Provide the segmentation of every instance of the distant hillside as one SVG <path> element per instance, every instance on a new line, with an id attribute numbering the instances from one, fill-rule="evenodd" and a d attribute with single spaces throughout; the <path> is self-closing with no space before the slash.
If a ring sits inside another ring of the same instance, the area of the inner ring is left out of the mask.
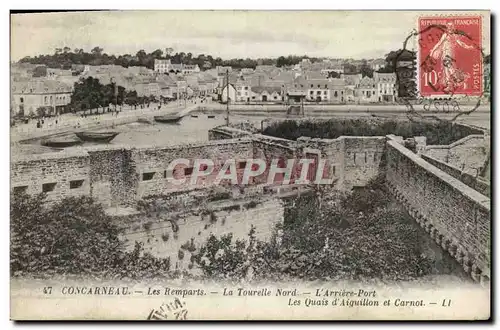
<path id="1" fill-rule="evenodd" d="M 169 59 L 174 63 L 179 63 L 193 65 L 198 65 L 202 70 L 213 68 L 217 66 L 230 66 L 234 68 L 254 68 L 258 65 L 276 65 L 280 66 L 293 65 L 298 63 L 308 56 L 300 56 L 290 55 L 286 57 L 253 59 L 248 58 L 244 59 L 234 59 L 224 60 L 219 57 L 214 58 L 210 55 L 200 54 L 195 56 L 191 53 L 179 52 L 172 55 L 172 49 L 168 47 L 165 51 L 158 49 L 148 54 L 143 50 L 138 51 L 135 55 L 127 54 L 115 56 L 104 53 L 102 48 L 96 46 L 89 52 L 77 48 L 72 51 L 68 46 L 63 48 L 57 48 L 53 54 L 41 55 L 33 57 L 26 57 L 20 60 L 21 63 L 42 64 L 50 68 L 55 68 L 70 69 L 73 64 L 96 65 L 119 65 L 124 67 L 135 66 L 143 66 L 152 69 L 154 66 L 154 59 Z M 308 58 L 313 62 L 320 60 L 316 58 Z"/>

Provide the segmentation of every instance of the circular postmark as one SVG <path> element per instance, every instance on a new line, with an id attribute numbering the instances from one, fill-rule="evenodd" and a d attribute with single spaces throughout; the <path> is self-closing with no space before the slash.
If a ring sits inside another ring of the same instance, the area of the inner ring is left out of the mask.
<path id="1" fill-rule="evenodd" d="M 408 118 L 412 116 L 454 121 L 460 116 L 469 114 L 480 108 L 485 92 L 483 84 L 484 74 L 483 70 L 485 55 L 481 47 L 482 35 L 482 16 L 439 16 L 437 17 L 421 17 L 418 21 L 418 28 L 412 31 L 403 42 L 403 48 L 397 51 L 392 63 L 396 74 L 396 84 L 398 91 L 398 103 L 406 106 Z M 408 44 L 417 44 L 417 51 L 410 50 Z M 447 119 L 438 114 L 450 114 Z"/>

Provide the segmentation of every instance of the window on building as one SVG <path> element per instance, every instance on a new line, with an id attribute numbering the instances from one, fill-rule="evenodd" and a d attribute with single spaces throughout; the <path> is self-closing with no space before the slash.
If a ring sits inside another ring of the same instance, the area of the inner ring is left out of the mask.
<path id="1" fill-rule="evenodd" d="M 365 95 L 365 91 L 363 89 L 362 94 Z"/>
<path id="2" fill-rule="evenodd" d="M 70 183 L 70 189 L 74 189 L 81 188 L 83 186 L 84 180 L 71 180 Z"/>
<path id="3" fill-rule="evenodd" d="M 326 85 L 325 83 L 325 89 L 329 88 L 328 87 L 327 83 Z"/>
<path id="4" fill-rule="evenodd" d="M 244 169 L 246 166 L 247 162 L 246 161 L 242 161 L 238 163 L 238 169 Z"/>
<path id="5" fill-rule="evenodd" d="M 295 84 L 294 87 L 297 88 L 297 84 Z M 302 85 L 301 86 L 302 88 Z"/>
<path id="6" fill-rule="evenodd" d="M 317 87 L 320 88 L 320 84 L 318 84 Z"/>
<path id="7" fill-rule="evenodd" d="M 327 93 L 327 91 L 323 91 L 323 94 L 326 95 Z"/>
<path id="8" fill-rule="evenodd" d="M 317 91 L 317 93 L 315 94 L 320 95 L 321 93 L 321 91 Z"/>
<path id="9" fill-rule="evenodd" d="M 246 86 L 245 85 L 244 90 L 248 90 L 248 86 Z"/>
<path id="10" fill-rule="evenodd" d="M 313 95 L 314 93 L 314 91 L 310 91 L 310 94 Z"/>
<path id="11" fill-rule="evenodd" d="M 187 176 L 191 176 L 193 172 L 193 167 L 187 167 L 189 168 L 184 168 L 184 175 Z"/>
<path id="12" fill-rule="evenodd" d="M 57 183 L 44 183 L 46 184 L 42 184 L 42 192 L 44 192 L 45 193 L 54 191 Z"/>
<path id="13" fill-rule="evenodd" d="M 336 90 L 334 93 L 334 97 L 338 97 L 338 94 Z"/>
<path id="14" fill-rule="evenodd" d="M 341 95 L 344 95 L 344 93 L 345 92 L 341 91 Z"/>
<path id="15" fill-rule="evenodd" d="M 200 171 L 204 171 L 208 169 L 208 165 L 206 164 L 201 164 L 200 167 Z"/>
<path id="16" fill-rule="evenodd" d="M 148 181 L 153 179 L 155 172 L 146 172 L 142 174 L 142 181 Z"/>
<path id="17" fill-rule="evenodd" d="M 302 83 L 300 86 L 302 89 L 304 87 Z"/>
<path id="18" fill-rule="evenodd" d="M 277 100 L 277 96 L 275 94 L 274 99 L 275 100 Z"/>
<path id="19" fill-rule="evenodd" d="M 13 188 L 13 192 L 16 193 L 26 193 L 28 189 L 28 186 L 26 185 L 24 186 L 17 186 Z"/>
<path id="20" fill-rule="evenodd" d="M 24 102 L 24 98 L 22 96 L 20 99 L 20 103 L 23 103 Z"/>
<path id="21" fill-rule="evenodd" d="M 313 88 L 313 84 L 312 83 L 310 87 Z"/>

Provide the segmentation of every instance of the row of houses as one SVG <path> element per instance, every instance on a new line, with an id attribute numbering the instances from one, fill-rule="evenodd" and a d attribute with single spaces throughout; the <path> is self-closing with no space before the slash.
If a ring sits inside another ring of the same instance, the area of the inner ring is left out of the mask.
<path id="1" fill-rule="evenodd" d="M 206 96 L 221 97 L 223 101 L 227 101 L 227 92 L 223 90 L 229 80 L 229 99 L 239 102 L 279 102 L 291 100 L 303 100 L 313 102 L 392 102 L 397 95 L 395 88 L 395 76 L 391 74 L 383 74 L 375 73 L 373 78 L 363 77 L 359 74 L 353 75 L 342 73 L 340 61 L 326 61 L 312 64 L 306 59 L 300 63 L 300 70 L 281 68 L 271 65 L 259 65 L 254 69 L 249 68 L 234 70 L 230 67 L 219 66 L 202 72 L 197 66 L 173 64 L 168 60 L 156 60 L 154 70 L 143 67 L 124 67 L 116 65 L 74 65 L 71 70 L 53 69 L 31 64 L 19 64 L 11 66 L 12 96 L 11 108 L 14 112 L 22 114 L 34 113 L 38 107 L 46 107 L 49 114 L 64 111 L 64 107 L 70 103 L 70 97 L 74 83 L 83 78 L 94 77 L 104 84 L 115 83 L 129 90 L 136 91 L 139 96 L 152 96 L 173 99 L 196 96 Z M 340 79 L 326 78 L 330 69 L 342 74 Z"/>
<path id="2" fill-rule="evenodd" d="M 44 108 L 46 113 L 50 115 L 65 112 L 67 106 L 70 102 L 74 83 L 89 77 L 97 78 L 103 84 L 115 83 L 129 91 L 136 91 L 139 96 L 153 96 L 159 99 L 174 99 L 194 97 L 215 96 L 219 84 L 216 77 L 204 72 L 194 73 L 188 75 L 176 74 L 159 74 L 144 67 L 131 67 L 127 68 L 111 65 L 87 67 L 76 76 L 68 74 L 67 70 L 50 69 L 44 70 L 45 74 L 33 76 L 33 72 L 39 72 L 33 67 L 29 74 L 23 73 L 27 70 L 17 70 L 11 78 L 11 109 L 12 115 L 25 115 L 36 114 L 38 108 Z"/>
<path id="3" fill-rule="evenodd" d="M 199 73 L 201 71 L 198 65 L 178 64 L 171 63 L 171 59 L 154 59 L 154 71 L 158 73 L 180 73 L 186 75 L 195 73 Z"/>
<path id="4" fill-rule="evenodd" d="M 255 86 L 251 79 L 246 79 L 242 77 L 233 80 L 229 79 L 229 85 L 225 84 L 221 91 L 221 100 L 226 103 L 229 94 L 229 100 L 237 102 L 270 102 L 299 101 L 341 103 L 357 102 L 361 103 L 394 102 L 397 96 L 396 83 L 396 77 L 394 73 L 379 73 L 375 72 L 373 78 L 364 77 L 360 74 L 347 75 L 342 73 L 341 78 L 326 78 L 315 76 L 300 75 L 295 77 L 283 75 L 278 76 L 274 79 L 266 80 Z"/>

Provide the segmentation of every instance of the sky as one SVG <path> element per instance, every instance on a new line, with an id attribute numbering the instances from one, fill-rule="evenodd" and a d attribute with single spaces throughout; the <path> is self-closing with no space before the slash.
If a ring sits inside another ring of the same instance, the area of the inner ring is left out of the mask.
<path id="1" fill-rule="evenodd" d="M 54 49 L 66 46 L 90 51 L 94 46 L 100 46 L 108 54 L 135 54 L 142 49 L 148 52 L 171 47 L 176 51 L 190 52 L 194 55 L 203 54 L 225 59 L 234 58 L 257 58 L 285 56 L 290 54 L 317 57 L 368 59 L 382 57 L 390 51 L 401 48 L 404 40 L 417 26 L 417 17 L 433 15 L 433 12 L 390 11 L 104 11 L 100 12 L 83 12 L 16 14 L 11 15 L 11 60 L 16 61 L 23 57 L 54 53 Z M 483 12 L 483 46 L 488 55 L 490 46 L 489 37 L 490 25 L 488 12 Z M 416 44 L 410 43 L 410 48 Z"/>

